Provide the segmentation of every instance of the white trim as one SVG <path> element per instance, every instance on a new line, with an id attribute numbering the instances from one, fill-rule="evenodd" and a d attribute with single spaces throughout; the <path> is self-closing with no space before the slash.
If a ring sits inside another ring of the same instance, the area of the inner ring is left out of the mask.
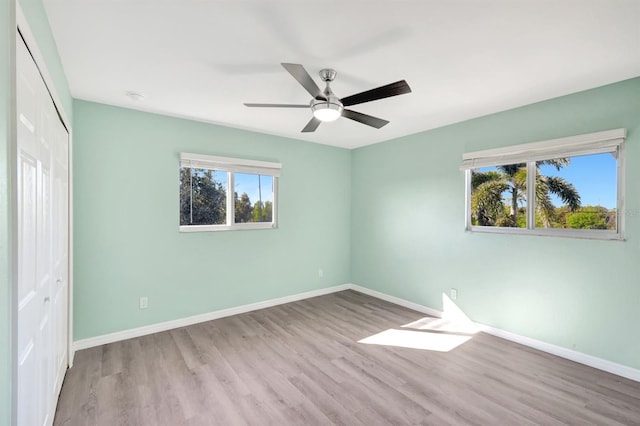
<path id="1" fill-rule="evenodd" d="M 215 156 L 202 154 L 186 153 L 182 152 L 180 155 L 180 166 L 185 167 L 202 168 L 232 172 L 249 173 L 267 175 L 276 177 L 280 177 L 280 170 L 283 168 L 281 163 L 226 157 Z"/>
<path id="2" fill-rule="evenodd" d="M 273 229 L 277 228 L 275 221 L 270 222 L 258 222 L 236 223 L 229 225 L 180 225 L 178 230 L 182 233 L 200 232 L 219 231 L 244 230 L 267 229 Z M 227 214 L 230 210 L 232 212 L 235 210 L 228 209 Z"/>
<path id="3" fill-rule="evenodd" d="M 570 229 L 558 228 L 543 228 L 539 227 L 533 228 L 514 228 L 491 226 L 471 226 L 466 230 L 471 232 L 478 233 L 508 234 L 517 235 L 549 236 L 550 237 L 561 237 L 583 239 L 605 240 L 616 241 L 625 241 L 623 233 L 609 230 Z"/>
<path id="4" fill-rule="evenodd" d="M 626 171 L 625 144 L 621 144 L 618 148 L 617 169 L 617 209 L 616 226 L 621 240 L 624 240 L 626 233 L 625 207 L 626 203 L 625 199 L 626 175 Z"/>
<path id="5" fill-rule="evenodd" d="M 578 135 L 543 141 L 515 145 L 504 147 L 466 153 L 462 154 L 463 160 L 461 167 L 462 170 L 482 167 L 517 163 L 562 157 L 606 152 L 610 151 L 623 143 L 626 136 L 626 129 L 620 128 L 593 133 Z"/>
<path id="6" fill-rule="evenodd" d="M 399 305 L 407 308 L 439 318 L 443 316 L 441 311 L 400 298 L 383 293 L 364 287 L 355 284 L 351 284 L 350 289 L 367 295 Z"/>
<path id="7" fill-rule="evenodd" d="M 18 259 L 16 253 L 18 253 L 18 231 L 16 226 L 18 222 L 17 157 L 17 64 L 16 56 L 17 34 L 17 11 L 20 7 L 17 0 L 10 0 L 6 9 L 8 25 L 11 30 L 3 30 L 7 36 L 8 50 L 8 64 L 2 65 L 9 68 L 8 73 L 9 87 L 7 87 L 8 98 L 7 135 L 6 133 L 8 149 L 6 161 L 8 194 L 6 194 L 8 227 L 7 231 L 8 243 L 8 263 L 4 260 L 2 266 L 8 266 L 9 282 L 9 343 L 9 374 L 8 405 L 9 413 L 5 414 L 0 415 L 0 424 L 4 421 L 8 415 L 10 424 L 16 425 L 18 414 L 18 373 L 17 369 L 18 351 L 18 273 Z"/>
<path id="8" fill-rule="evenodd" d="M 235 223 L 235 213 L 236 209 L 235 194 L 236 194 L 235 187 L 235 174 L 232 172 L 227 172 L 226 205 L 226 223 L 223 225 L 205 225 L 203 231 L 212 231 L 218 229 L 219 226 L 223 226 L 225 229 L 228 228 Z M 191 207 L 191 221 L 193 216 L 193 191 L 191 191 L 190 199 Z M 187 228 L 194 225 L 180 225 L 180 232 L 189 231 Z M 193 183 L 193 173 L 190 177 L 191 181 L 191 188 L 193 188 L 192 181 Z M 274 177 L 272 180 L 276 180 Z M 182 203 L 181 199 L 180 203 Z"/>
<path id="9" fill-rule="evenodd" d="M 528 162 L 526 165 L 526 174 L 527 172 L 526 181 L 526 201 L 527 199 L 526 208 L 526 223 L 529 228 L 535 230 L 536 214 L 537 205 L 536 194 L 536 189 L 537 167 L 535 162 Z M 477 227 L 472 227 L 473 229 Z M 469 188 L 470 192 L 471 188 Z"/>
<path id="10" fill-rule="evenodd" d="M 488 334 L 551 354 L 582 364 L 626 378 L 640 382 L 640 370 L 583 353 L 524 336 L 513 333 L 497 328 L 476 322 L 476 326 L 482 331 Z"/>
<path id="11" fill-rule="evenodd" d="M 281 169 L 282 165 L 279 163 L 244 159 L 228 157 L 217 156 L 202 154 L 187 153 L 181 152 L 180 157 L 181 161 L 184 160 L 197 162 L 200 161 L 207 163 L 221 164 L 230 166 L 237 165 L 242 165 L 268 168 Z"/>
<path id="12" fill-rule="evenodd" d="M 469 207 L 471 203 L 471 170 L 465 170 L 464 190 L 465 196 L 465 206 L 464 213 L 465 217 L 464 221 L 465 225 L 465 230 L 469 230 L 472 225 L 471 210 Z"/>
<path id="13" fill-rule="evenodd" d="M 444 315 L 442 311 L 355 284 L 350 283 L 279 298 L 193 316 L 122 331 L 75 341 L 73 345 L 75 351 L 142 336 L 221 318 L 324 295 L 347 290 L 352 290 L 432 316 L 440 318 Z M 640 370 L 600 358 L 517 334 L 494 327 L 475 322 L 479 330 L 491 335 L 548 353 L 632 380 L 640 382 Z"/>
<path id="14" fill-rule="evenodd" d="M 211 312 L 136 328 L 75 341 L 73 345 L 75 351 L 142 336 L 186 326 L 244 313 L 275 306 L 350 289 L 350 283 L 336 286 L 297 294 L 269 300 Z"/>
<path id="15" fill-rule="evenodd" d="M 517 334 L 494 327 L 475 322 L 478 329 L 488 334 L 548 353 L 604 371 L 636 381 L 640 382 L 640 370 L 600 358 Z M 442 312 L 438 310 L 393 296 L 363 287 L 355 284 L 351 284 L 350 289 L 411 309 L 437 317 L 442 317 Z"/>
<path id="16" fill-rule="evenodd" d="M 73 225 L 74 221 L 73 196 L 73 130 L 69 126 L 68 131 L 68 178 L 69 180 L 68 193 L 68 259 L 69 259 L 67 275 L 68 279 L 68 356 L 68 366 L 70 369 L 73 365 L 75 352 L 73 344 L 73 298 L 74 292 L 73 288 L 74 280 L 74 243 L 73 245 L 74 238 Z"/>

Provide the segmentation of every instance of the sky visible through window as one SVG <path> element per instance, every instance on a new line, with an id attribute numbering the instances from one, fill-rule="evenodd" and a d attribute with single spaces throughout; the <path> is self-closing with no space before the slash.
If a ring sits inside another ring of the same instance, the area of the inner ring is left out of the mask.
<path id="1" fill-rule="evenodd" d="M 213 177 L 214 181 L 221 183 L 224 188 L 226 188 L 227 184 L 227 172 L 223 171 L 213 170 Z M 194 172 L 203 174 L 208 170 L 202 169 L 191 169 L 195 171 Z"/>
<path id="2" fill-rule="evenodd" d="M 617 160 L 612 153 L 603 153 L 583 156 L 571 157 L 569 166 L 563 168 L 558 171 L 553 166 L 540 166 L 540 173 L 547 176 L 557 176 L 565 179 L 574 185 L 580 195 L 582 206 L 601 206 L 614 210 L 617 206 Z M 553 196 L 552 199 L 554 205 L 559 206 L 563 204 L 557 197 Z"/>
<path id="3" fill-rule="evenodd" d="M 553 176 L 562 178 L 573 185 L 579 193 L 582 206 L 601 206 L 611 210 L 617 208 L 617 160 L 613 153 L 603 153 L 581 156 L 571 157 L 569 165 L 557 170 L 554 166 L 546 165 L 540 166 L 539 173 L 546 176 Z M 556 196 L 551 193 L 551 200 L 556 207 L 560 207 L 564 203 Z M 486 167 L 477 169 L 481 172 L 496 171 L 496 167 Z"/>
<path id="4" fill-rule="evenodd" d="M 269 201 L 273 202 L 273 178 L 270 176 L 260 176 L 255 174 L 235 173 L 234 175 L 235 191 L 239 197 L 246 192 L 253 204 L 260 199 L 260 194 L 263 202 Z M 225 171 L 213 170 L 213 177 L 215 181 L 221 183 L 225 188 L 227 185 L 227 172 Z M 203 173 L 205 169 L 194 169 Z"/>
<path id="5" fill-rule="evenodd" d="M 273 177 L 269 176 L 260 176 L 255 174 L 235 173 L 234 176 L 235 191 L 239 197 L 244 193 L 247 193 L 252 203 L 254 203 L 260 200 L 260 194 L 263 203 L 267 201 L 273 202 Z M 261 186 L 261 195 L 259 190 Z"/>

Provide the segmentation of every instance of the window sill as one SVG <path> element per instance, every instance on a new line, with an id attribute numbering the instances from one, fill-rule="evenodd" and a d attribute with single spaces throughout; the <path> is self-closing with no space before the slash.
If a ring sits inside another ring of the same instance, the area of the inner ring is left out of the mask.
<path id="1" fill-rule="evenodd" d="M 509 234 L 514 235 L 526 235 L 554 237 L 599 240 L 625 241 L 624 236 L 618 232 L 612 231 L 585 230 L 569 229 L 560 229 L 538 228 L 534 229 L 518 228 L 490 227 L 471 226 L 465 231 L 473 233 Z"/>
<path id="2" fill-rule="evenodd" d="M 277 229 L 277 224 L 270 222 L 266 222 L 262 223 L 249 223 L 229 225 L 183 225 L 179 226 L 179 232 L 184 233 L 204 232 L 221 231 L 249 230 L 264 229 Z"/>

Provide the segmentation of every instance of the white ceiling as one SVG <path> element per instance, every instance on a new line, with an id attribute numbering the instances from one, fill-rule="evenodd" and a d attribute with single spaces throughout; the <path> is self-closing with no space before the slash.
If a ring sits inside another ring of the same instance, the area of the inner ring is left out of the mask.
<path id="1" fill-rule="evenodd" d="M 640 0 L 351 0 L 345 1 L 265 0 L 44 0 L 73 98 L 166 114 L 347 148 L 358 147 L 638 76 L 640 76 Z M 339 98 L 403 79 L 410 83 L 413 93 L 351 107 L 355 110 L 391 121 L 379 130 L 342 118 L 332 123 L 323 123 L 315 133 L 299 133 L 312 116 L 308 109 L 246 108 L 243 103 L 309 103 L 310 95 L 279 65 L 282 61 L 302 64 L 322 88 L 317 72 L 327 66 L 339 72 L 332 88 Z M 144 94 L 144 101 L 135 101 L 124 95 L 128 90 Z"/>

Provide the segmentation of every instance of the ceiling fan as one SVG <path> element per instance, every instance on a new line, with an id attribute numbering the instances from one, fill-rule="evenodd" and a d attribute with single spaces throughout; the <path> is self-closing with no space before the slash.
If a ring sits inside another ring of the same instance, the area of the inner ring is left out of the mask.
<path id="1" fill-rule="evenodd" d="M 313 114 L 312 118 L 302 130 L 302 132 L 314 132 L 322 122 L 334 121 L 341 116 L 378 129 L 386 125 L 389 121 L 351 110 L 345 107 L 403 94 L 410 93 L 411 89 L 404 79 L 390 84 L 362 92 L 343 98 L 339 98 L 331 91 L 330 84 L 335 78 L 337 73 L 332 69 L 322 69 L 319 73 L 321 78 L 326 84 L 325 90 L 321 90 L 301 64 L 283 63 L 281 65 L 313 96 L 309 104 L 279 104 L 247 103 L 243 104 L 248 107 L 295 108 L 310 108 Z"/>

